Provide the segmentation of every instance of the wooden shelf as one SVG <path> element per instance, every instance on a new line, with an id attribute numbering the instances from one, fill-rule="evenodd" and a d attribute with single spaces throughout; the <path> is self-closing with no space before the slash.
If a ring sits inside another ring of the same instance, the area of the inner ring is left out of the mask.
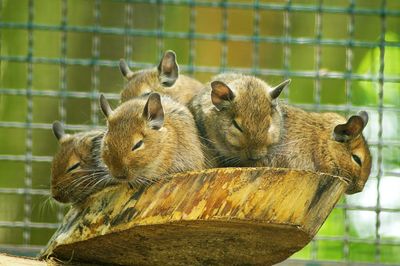
<path id="1" fill-rule="evenodd" d="M 347 187 L 347 183 L 342 178 L 325 174 L 296 170 L 268 168 L 225 168 L 177 174 L 146 188 L 132 188 L 124 184 L 106 189 L 92 196 L 83 205 L 71 207 L 58 231 L 54 235 L 41 255 L 42 259 L 54 257 L 62 260 L 95 263 L 155 265 L 248 264 L 259 264 L 268 265 L 280 262 L 305 246 L 317 232 Z"/>

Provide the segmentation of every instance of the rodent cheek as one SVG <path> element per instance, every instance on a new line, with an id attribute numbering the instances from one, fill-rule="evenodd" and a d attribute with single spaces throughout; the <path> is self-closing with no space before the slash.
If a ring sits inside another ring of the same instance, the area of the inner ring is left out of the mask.
<path id="1" fill-rule="evenodd" d="M 102 149 L 101 157 L 102 155 L 102 159 L 105 165 L 111 170 L 113 167 L 113 161 L 112 163 L 113 158 L 110 153 L 109 149 L 108 148 L 103 150 Z"/>
<path id="2" fill-rule="evenodd" d="M 272 144 L 277 142 L 279 141 L 280 131 L 280 126 L 275 124 L 273 120 L 269 127 L 267 132 L 267 136 L 268 144 Z"/>
<path id="3" fill-rule="evenodd" d="M 361 175 L 367 179 L 371 172 L 371 157 L 368 150 L 363 150 L 364 157 L 362 161 L 363 163 L 361 169 Z"/>
<path id="4" fill-rule="evenodd" d="M 108 156 L 108 148 L 104 146 L 101 148 L 101 156 L 103 160 L 107 160 L 106 159 Z"/>
<path id="5" fill-rule="evenodd" d="M 135 158 L 134 157 L 136 156 L 132 155 L 129 154 L 129 155 L 123 158 L 122 161 L 123 166 L 129 166 L 136 160 L 134 160 Z"/>
<path id="6" fill-rule="evenodd" d="M 359 177 L 361 173 L 361 169 L 357 163 L 353 160 L 352 155 L 352 151 L 343 143 L 334 142 L 333 149 L 330 150 L 331 155 L 336 163 L 341 176 L 352 178 L 351 182 L 356 182 L 356 180 L 352 180 L 355 178 Z"/>
<path id="7" fill-rule="evenodd" d="M 109 148 L 107 143 L 105 142 L 103 142 L 101 146 L 101 153 L 102 157 L 107 156 L 109 151 Z"/>
<path id="8" fill-rule="evenodd" d="M 242 145 L 241 146 L 240 136 L 239 136 L 231 131 L 226 133 L 226 141 L 232 146 L 236 148 L 240 148 Z"/>
<path id="9" fill-rule="evenodd" d="M 268 150 L 266 146 L 260 146 L 262 147 L 256 146 L 255 145 L 254 149 L 250 149 L 251 151 L 251 155 L 252 153 L 254 157 L 258 158 L 265 157 L 267 154 Z"/>

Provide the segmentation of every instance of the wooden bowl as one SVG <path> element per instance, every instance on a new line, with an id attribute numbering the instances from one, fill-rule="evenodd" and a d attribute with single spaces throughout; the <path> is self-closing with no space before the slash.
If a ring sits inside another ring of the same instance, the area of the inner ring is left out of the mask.
<path id="1" fill-rule="evenodd" d="M 66 261 L 72 261 L 129 265 L 175 265 L 258 264 L 269 265 L 282 261 L 306 245 L 314 236 L 348 186 L 347 182 L 340 177 L 306 171 L 270 168 L 225 168 L 176 174 L 146 188 L 131 188 L 125 184 L 108 188 L 92 196 L 83 205 L 71 207 L 58 231 L 54 235 L 41 255 L 42 260 L 54 257 Z"/>

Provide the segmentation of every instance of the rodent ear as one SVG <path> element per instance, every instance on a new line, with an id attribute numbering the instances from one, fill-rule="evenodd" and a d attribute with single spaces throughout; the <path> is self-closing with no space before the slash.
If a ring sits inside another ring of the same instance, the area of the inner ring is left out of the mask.
<path id="1" fill-rule="evenodd" d="M 365 111 L 359 111 L 358 113 L 358 117 L 359 116 L 362 118 L 364 125 L 363 127 L 364 129 L 367 124 L 369 120 L 369 117 L 367 112 Z"/>
<path id="2" fill-rule="evenodd" d="M 164 123 L 164 113 L 163 106 L 162 106 L 160 94 L 156 93 L 152 93 L 149 97 L 144 108 L 143 115 L 143 117 L 149 121 L 150 121 L 150 127 L 153 129 L 157 129 L 157 130 L 162 128 Z"/>
<path id="3" fill-rule="evenodd" d="M 133 73 L 130 69 L 128 65 L 124 59 L 120 59 L 119 63 L 119 67 L 120 71 L 124 77 L 128 80 L 129 80 L 133 77 Z"/>
<path id="4" fill-rule="evenodd" d="M 283 82 L 276 86 L 269 92 L 272 99 L 275 99 L 280 95 L 284 88 L 285 88 L 291 83 L 291 79 L 288 79 L 284 81 Z"/>
<path id="5" fill-rule="evenodd" d="M 100 106 L 102 111 L 106 118 L 108 118 L 113 112 L 107 100 L 103 94 L 101 94 L 100 97 Z"/>
<path id="6" fill-rule="evenodd" d="M 345 124 L 340 124 L 335 127 L 333 133 L 334 139 L 339 142 L 346 142 L 351 140 L 358 136 L 361 133 L 365 126 L 364 121 L 365 117 L 363 117 L 359 115 L 353 115 L 355 116 L 351 116 Z"/>
<path id="7" fill-rule="evenodd" d="M 211 98 L 212 102 L 217 108 L 219 110 L 223 109 L 224 106 L 235 98 L 235 96 L 233 92 L 224 82 L 220 81 L 214 81 L 210 83 L 212 88 Z"/>
<path id="8" fill-rule="evenodd" d="M 62 124 L 58 121 L 54 121 L 52 125 L 53 132 L 58 141 L 60 141 L 65 134 L 64 128 L 63 128 Z"/>
<path id="9" fill-rule="evenodd" d="M 170 50 L 169 50 L 164 53 L 164 54 L 158 66 L 159 79 L 162 85 L 168 87 L 172 87 L 178 78 L 179 74 L 179 68 L 176 59 L 176 55 L 174 51 Z"/>

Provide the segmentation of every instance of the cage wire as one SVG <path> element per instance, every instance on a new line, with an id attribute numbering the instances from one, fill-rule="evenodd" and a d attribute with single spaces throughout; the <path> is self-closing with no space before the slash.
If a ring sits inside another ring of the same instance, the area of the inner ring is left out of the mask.
<path id="1" fill-rule="evenodd" d="M 0 252 L 35 256 L 46 243 L 61 221 L 67 208 L 49 203 L 49 168 L 57 143 L 51 135 L 51 123 L 56 119 L 62 121 L 69 131 L 86 130 L 105 125 L 98 109 L 98 100 L 100 92 L 117 102 L 123 82 L 118 69 L 118 58 L 125 57 L 133 69 L 154 67 L 165 49 L 174 49 L 177 53 L 181 71 L 197 78 L 204 82 L 214 74 L 226 71 L 233 71 L 256 75 L 271 83 L 287 78 L 293 78 L 292 86 L 284 92 L 283 99 L 293 105 L 312 111 L 334 111 L 348 115 L 360 110 L 368 111 L 371 117 L 366 134 L 373 156 L 373 170 L 364 192 L 353 196 L 343 197 L 317 235 L 306 248 L 294 255 L 291 260 L 319 263 L 330 261 L 336 263 L 358 262 L 400 264 L 400 198 L 397 194 L 400 186 L 400 115 L 400 67 L 400 5 L 396 0 L 368 1 L 347 0 L 343 1 L 293 1 L 245 1 L 145 0 L 39 1 L 30 0 L 4 1 L 0 2 L 1 66 L 0 107 Z M 338 67 L 330 67 L 326 51 L 343 61 Z M 359 102 L 360 91 L 372 97 L 371 101 Z M 359 66 L 368 61 L 372 61 L 367 73 Z M 368 26 L 367 21 L 375 21 L 374 26 Z M 333 26 L 337 31 L 324 31 Z M 79 9 L 89 11 L 79 14 Z M 360 56 L 370 57 L 363 61 Z"/>

